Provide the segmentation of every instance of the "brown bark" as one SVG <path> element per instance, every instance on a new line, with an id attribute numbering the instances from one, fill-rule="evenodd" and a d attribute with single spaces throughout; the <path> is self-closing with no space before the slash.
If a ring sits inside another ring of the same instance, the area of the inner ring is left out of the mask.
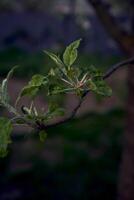
<path id="1" fill-rule="evenodd" d="M 127 110 L 126 129 L 124 136 L 123 154 L 122 159 L 120 171 L 119 183 L 118 188 L 118 200 L 134 200 L 134 75 L 134 67 L 129 67 L 128 74 L 128 93 Z"/>
<path id="2" fill-rule="evenodd" d="M 120 171 L 118 187 L 118 200 L 134 200 L 134 67 L 130 66 L 128 69 L 128 96 L 126 109 L 127 111 L 126 125 L 126 129 L 124 134 L 124 138 L 123 151 L 121 164 Z M 120 47 L 122 51 L 127 55 L 125 56 L 134 56 L 134 35 L 127 35 L 124 31 L 120 29 L 118 25 L 109 12 L 102 1 L 100 0 L 88 0 L 88 2 L 92 5 L 96 12 L 96 13 L 107 31 L 111 37 L 115 40 Z"/>
<path id="3" fill-rule="evenodd" d="M 124 41 L 127 35 L 127 33 L 119 27 L 119 24 L 117 24 L 115 19 L 109 11 L 105 3 L 100 0 L 87 0 L 92 6 L 94 9 L 99 20 L 100 20 L 107 32 L 110 36 L 113 40 L 114 39 L 122 50 L 125 51 Z"/>

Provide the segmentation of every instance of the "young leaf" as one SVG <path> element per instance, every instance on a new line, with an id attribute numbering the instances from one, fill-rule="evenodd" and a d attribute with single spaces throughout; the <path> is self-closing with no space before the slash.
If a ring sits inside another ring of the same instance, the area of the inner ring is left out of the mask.
<path id="1" fill-rule="evenodd" d="M 96 88 L 96 93 L 104 96 L 111 96 L 112 94 L 112 89 L 102 80 L 97 82 L 96 81 L 97 90 Z"/>
<path id="2" fill-rule="evenodd" d="M 59 107 L 58 104 L 50 103 L 49 106 L 48 111 L 49 115 L 56 116 L 63 116 L 64 114 L 64 109 Z"/>
<path id="3" fill-rule="evenodd" d="M 63 94 L 64 93 L 64 89 L 63 86 L 61 86 L 54 84 L 50 84 L 48 90 L 48 96 L 52 95 Z"/>
<path id="4" fill-rule="evenodd" d="M 56 55 L 48 51 L 44 51 L 56 64 L 57 66 L 61 68 L 65 66 L 64 65 L 61 59 Z"/>
<path id="5" fill-rule="evenodd" d="M 96 77 L 102 77 L 103 75 L 101 71 L 92 65 L 86 69 L 88 70 L 90 76 L 93 78 Z"/>
<path id="6" fill-rule="evenodd" d="M 78 52 L 77 51 L 78 46 L 79 47 L 81 40 L 80 38 L 79 40 L 77 40 L 72 43 L 66 48 L 64 53 L 63 56 L 63 60 L 66 66 L 69 67 L 74 63 L 77 57 Z"/>
<path id="7" fill-rule="evenodd" d="M 72 79 L 75 79 L 76 77 L 79 78 L 81 72 L 79 68 L 75 67 L 77 68 L 70 68 L 67 72 L 67 76 Z"/>
<path id="8" fill-rule="evenodd" d="M 95 68 L 94 66 L 90 66 L 88 69 L 89 74 L 91 78 L 91 79 L 88 80 L 88 86 L 89 90 L 93 91 L 97 94 L 104 96 L 110 96 L 112 95 L 112 91 L 111 89 L 106 83 L 103 79 L 103 75 L 101 71 L 100 70 Z"/>
<path id="9" fill-rule="evenodd" d="M 52 67 L 49 72 L 50 77 L 51 76 L 55 76 L 56 74 L 54 69 Z"/>
<path id="10" fill-rule="evenodd" d="M 29 83 L 29 86 L 40 86 L 46 82 L 44 81 L 46 81 L 44 76 L 39 74 L 35 74 L 37 75 L 34 75 Z"/>
<path id="11" fill-rule="evenodd" d="M 58 68 L 51 68 L 48 74 L 49 78 L 49 82 L 53 81 L 52 82 L 55 80 L 59 80 L 63 74 L 64 72 L 65 74 L 65 68 L 63 67 L 62 69 Z"/>
<path id="12" fill-rule="evenodd" d="M 103 96 L 111 96 L 112 94 L 112 90 L 106 83 L 103 79 L 100 79 L 96 80 L 93 82 L 96 86 L 97 87 L 91 90 L 94 91 L 94 92 Z"/>
<path id="13" fill-rule="evenodd" d="M 14 71 L 17 67 L 18 66 L 16 66 L 12 68 L 9 72 L 7 76 L 2 82 L 0 90 L 1 90 L 0 93 L 0 98 L 3 103 L 8 103 L 9 102 L 8 87 L 8 82 Z"/>
<path id="14" fill-rule="evenodd" d="M 91 80 L 93 79 L 89 79 L 88 82 L 88 86 L 89 90 L 94 91 L 96 91 L 97 87 L 96 84 Z"/>
<path id="15" fill-rule="evenodd" d="M 49 103 L 48 109 L 46 113 L 45 112 L 44 117 L 42 114 L 41 118 L 42 116 L 42 121 L 43 119 L 46 123 L 46 121 L 54 118 L 55 117 L 59 116 L 63 116 L 64 114 L 64 109 L 59 107 L 58 104 L 54 103 L 50 102 L 52 103 Z"/>
<path id="16" fill-rule="evenodd" d="M 7 88 L 8 89 L 7 87 L 8 81 L 9 80 L 5 79 L 2 81 L 1 90 L 1 98 L 3 103 L 8 103 L 9 101 L 9 97 L 8 92 Z"/>
<path id="17" fill-rule="evenodd" d="M 35 95 L 36 97 L 37 92 L 39 91 L 39 87 L 37 86 L 26 86 L 22 89 L 20 97 L 27 96 L 31 97 L 32 99 Z"/>
<path id="18" fill-rule="evenodd" d="M 0 118 L 0 157 L 5 157 L 7 154 L 7 150 L 8 144 L 12 141 L 10 140 L 10 136 L 12 129 L 12 125 L 10 121 L 8 119 L 4 118 Z"/>
<path id="19" fill-rule="evenodd" d="M 14 72 L 18 67 L 19 66 L 15 66 L 8 72 L 7 77 L 8 82 L 9 80 L 12 76 Z"/>
<path id="20" fill-rule="evenodd" d="M 36 96 L 37 94 L 37 93 L 41 87 L 42 86 L 46 84 L 47 84 L 47 79 L 43 76 L 39 74 L 35 75 L 34 75 L 31 80 L 28 84 L 28 85 L 23 88 L 17 100 L 17 103 L 21 97 L 26 96 L 32 97 L 32 98 Z"/>

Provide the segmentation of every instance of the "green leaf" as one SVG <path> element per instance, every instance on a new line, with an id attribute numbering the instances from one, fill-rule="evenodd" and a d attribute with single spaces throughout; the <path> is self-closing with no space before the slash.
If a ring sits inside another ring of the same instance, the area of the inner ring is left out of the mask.
<path id="1" fill-rule="evenodd" d="M 19 66 L 15 66 L 8 72 L 7 76 L 7 80 L 9 80 L 12 76 L 14 72 L 18 67 Z"/>
<path id="2" fill-rule="evenodd" d="M 61 59 L 56 55 L 48 51 L 44 51 L 56 64 L 57 66 L 61 68 L 65 66 L 64 65 Z"/>
<path id="3" fill-rule="evenodd" d="M 58 116 L 63 116 L 64 114 L 64 109 L 59 107 L 58 104 L 54 103 L 50 103 L 49 105 L 48 112 Z"/>
<path id="4" fill-rule="evenodd" d="M 88 86 L 89 90 L 96 91 L 97 87 L 96 84 L 91 80 L 93 79 L 89 79 L 88 82 Z"/>
<path id="5" fill-rule="evenodd" d="M 54 84 L 50 84 L 48 90 L 48 95 L 52 95 L 63 94 L 64 93 L 64 89 L 63 86 L 61 86 Z"/>
<path id="6" fill-rule="evenodd" d="M 77 40 L 72 43 L 66 48 L 64 53 L 63 56 L 63 60 L 66 66 L 69 67 L 74 63 L 77 57 L 78 53 L 77 48 L 78 50 L 79 44 L 80 46 L 81 39 L 80 39 L 78 40 Z"/>
<path id="7" fill-rule="evenodd" d="M 46 81 L 44 76 L 39 74 L 35 74 L 37 75 L 34 75 L 29 83 L 29 86 L 40 86 L 46 82 L 44 81 Z"/>
<path id="8" fill-rule="evenodd" d="M 48 112 L 50 117 L 51 115 L 51 119 L 53 117 L 59 116 L 63 116 L 64 114 L 64 109 L 59 107 L 57 104 L 51 103 L 53 104 L 49 104 L 49 107 Z"/>
<path id="9" fill-rule="evenodd" d="M 54 69 L 52 67 L 49 72 L 50 77 L 51 76 L 55 76 L 56 74 Z"/>
<path id="10" fill-rule="evenodd" d="M 64 109 L 59 107 L 58 104 L 54 103 L 50 102 L 52 103 L 49 103 L 48 109 L 44 116 L 41 116 L 44 121 L 46 122 L 46 121 L 54 118 L 58 116 L 63 116 L 65 112 L 64 113 Z"/>
<path id="11" fill-rule="evenodd" d="M 92 91 L 93 91 L 98 94 L 104 96 L 111 96 L 112 94 L 112 90 L 106 83 L 103 79 L 100 79 L 96 80 L 93 82 L 96 86 L 97 87 L 93 89 L 92 87 Z"/>
<path id="12" fill-rule="evenodd" d="M 112 95 L 112 91 L 111 89 L 106 83 L 103 79 L 103 75 L 101 71 L 100 70 L 95 68 L 94 66 L 90 66 L 88 69 L 89 74 L 91 78 L 91 79 L 88 80 L 88 86 L 89 90 L 93 91 L 97 94 L 104 96 L 110 96 Z"/>
<path id="13" fill-rule="evenodd" d="M 68 69 L 67 74 L 68 77 L 72 79 L 80 78 L 79 77 L 81 72 L 79 68 L 75 67 L 77 68 L 72 68 Z"/>
<path id="14" fill-rule="evenodd" d="M 49 76 L 49 81 L 51 82 L 52 80 L 52 83 L 55 79 L 55 81 L 60 79 L 63 74 L 63 70 L 65 73 L 65 69 L 63 66 L 62 70 L 59 68 L 51 68 L 48 74 Z"/>
<path id="15" fill-rule="evenodd" d="M 45 130 L 43 130 L 39 132 L 40 141 L 43 142 L 46 140 L 47 136 L 47 134 Z"/>
<path id="16" fill-rule="evenodd" d="M 55 112 L 55 111 L 58 107 L 58 105 L 56 103 L 52 102 L 50 103 L 49 104 L 48 109 L 50 113 Z"/>
<path id="17" fill-rule="evenodd" d="M 18 66 L 16 66 L 12 68 L 7 75 L 7 76 L 2 82 L 0 90 L 0 98 L 3 103 L 8 103 L 9 102 L 8 87 L 8 82 L 14 71 L 17 67 Z"/>
<path id="18" fill-rule="evenodd" d="M 38 88 L 40 87 L 37 86 L 27 86 L 22 89 L 20 97 L 27 96 L 32 97 L 32 98 L 36 96 L 36 95 L 39 90 Z"/>
<path id="19" fill-rule="evenodd" d="M 75 90 L 77 96 L 82 97 L 84 92 L 82 89 L 79 88 Z"/>
<path id="20" fill-rule="evenodd" d="M 17 100 L 17 101 L 21 98 L 19 97 L 27 96 L 32 97 L 32 98 L 36 96 L 38 92 L 41 87 L 42 86 L 46 85 L 48 81 L 49 80 L 45 79 L 47 78 L 39 74 L 35 75 L 34 75 L 31 80 L 28 84 L 28 85 L 23 88 Z"/>
<path id="21" fill-rule="evenodd" d="M 101 71 L 92 65 L 89 67 L 87 68 L 89 69 L 87 69 L 89 73 L 89 74 L 92 78 L 97 77 L 102 77 L 103 75 Z"/>
<path id="22" fill-rule="evenodd" d="M 111 96 L 112 94 L 112 90 L 104 81 L 100 81 L 96 83 L 97 87 L 96 93 L 104 96 Z"/>
<path id="23" fill-rule="evenodd" d="M 10 135 L 12 130 L 12 125 L 10 121 L 8 119 L 4 118 L 0 118 L 0 157 L 5 157 L 7 155 L 8 151 L 7 152 L 8 144 L 11 143 Z"/>

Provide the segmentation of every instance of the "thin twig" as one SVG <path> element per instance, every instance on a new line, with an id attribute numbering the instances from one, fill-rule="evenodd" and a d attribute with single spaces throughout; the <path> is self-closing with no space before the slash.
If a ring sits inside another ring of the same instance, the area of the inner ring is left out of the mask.
<path id="1" fill-rule="evenodd" d="M 79 101 L 77 105 L 73 110 L 70 115 L 66 118 L 58 122 L 51 124 L 47 125 L 35 122 L 35 124 L 31 123 L 29 123 L 26 119 L 26 121 L 24 120 L 26 124 L 35 129 L 38 131 L 41 130 L 46 130 L 50 128 L 55 128 L 57 126 L 61 125 L 70 121 L 75 117 L 83 102 L 90 91 L 90 90 L 86 91 L 85 92 Z M 114 65 L 110 67 L 110 69 L 104 74 L 103 79 L 106 79 L 110 77 L 115 71 L 124 66 L 131 65 L 133 65 L 134 63 L 134 57 L 131 58 L 126 60 L 125 60 Z"/>
<path id="2" fill-rule="evenodd" d="M 23 116 L 19 115 L 21 116 L 14 117 L 10 120 L 12 123 L 20 125 L 26 125 L 31 127 L 32 128 L 37 129 L 37 127 L 38 127 L 36 123 L 33 123 L 31 122 Z M 21 121 L 21 124 L 19 124 L 19 121 Z M 17 122 L 18 122 L 18 123 L 17 124 Z"/>
<path id="3" fill-rule="evenodd" d="M 67 118 L 53 124 L 48 125 L 47 124 L 45 128 L 47 129 L 52 128 L 57 126 L 68 122 L 74 118 L 77 112 L 81 106 L 81 104 L 82 104 L 84 99 L 82 97 L 75 108 L 74 108 L 69 117 L 67 117 Z"/>
<path id="4" fill-rule="evenodd" d="M 116 64 L 111 67 L 110 68 L 105 74 L 104 73 L 103 79 L 107 79 L 109 77 L 117 70 L 121 67 L 127 65 L 133 65 L 134 63 L 134 57 L 131 58 L 123 61 L 122 61 Z"/>
<path id="5" fill-rule="evenodd" d="M 77 105 L 72 112 L 68 118 L 67 116 L 67 118 L 60 121 L 56 123 L 48 125 L 45 126 L 46 129 L 54 127 L 62 124 L 68 122 L 73 119 L 76 115 L 83 102 L 85 99 L 85 98 L 90 91 L 91 90 L 89 90 L 85 92 L 82 97 L 79 101 Z M 133 65 L 134 63 L 134 57 L 131 58 L 123 61 L 122 61 L 110 67 L 110 69 L 104 74 L 103 78 L 104 80 L 110 77 L 115 71 L 124 66 L 129 65 Z"/>

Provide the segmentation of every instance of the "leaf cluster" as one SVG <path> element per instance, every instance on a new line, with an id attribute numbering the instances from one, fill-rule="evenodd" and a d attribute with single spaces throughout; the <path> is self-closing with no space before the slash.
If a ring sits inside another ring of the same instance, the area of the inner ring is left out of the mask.
<path id="1" fill-rule="evenodd" d="M 28 83 L 20 92 L 16 100 L 15 105 L 11 105 L 9 96 L 8 91 L 8 83 L 9 79 L 12 75 L 16 67 L 12 68 L 5 79 L 4 79 L 0 85 L 0 105 L 6 108 L 14 117 L 10 119 L 4 118 L 0 118 L 0 156 L 4 157 L 7 153 L 7 147 L 11 140 L 11 133 L 13 125 L 20 124 L 24 124 L 30 126 L 38 131 L 41 142 L 45 140 L 47 135 L 46 130 L 47 124 L 51 120 L 58 116 L 64 115 L 64 109 L 59 106 L 56 102 L 48 102 L 48 107 L 46 110 L 37 108 L 34 103 L 35 99 L 41 91 L 47 94 L 47 96 L 52 96 L 62 94 L 73 93 L 77 95 L 81 100 L 86 92 L 91 91 L 97 94 L 104 96 L 110 96 L 112 92 L 109 87 L 103 79 L 103 74 L 97 69 L 93 66 L 89 66 L 86 71 L 80 67 L 75 65 L 75 62 L 78 56 L 78 48 L 82 39 L 79 39 L 67 46 L 61 57 L 57 55 L 48 51 L 44 51 L 51 59 L 56 65 L 56 67 L 50 69 L 48 75 L 37 74 L 33 75 L 31 79 Z M 20 99 L 25 96 L 30 98 L 30 103 L 29 108 L 21 104 L 21 113 L 18 108 Z"/>

